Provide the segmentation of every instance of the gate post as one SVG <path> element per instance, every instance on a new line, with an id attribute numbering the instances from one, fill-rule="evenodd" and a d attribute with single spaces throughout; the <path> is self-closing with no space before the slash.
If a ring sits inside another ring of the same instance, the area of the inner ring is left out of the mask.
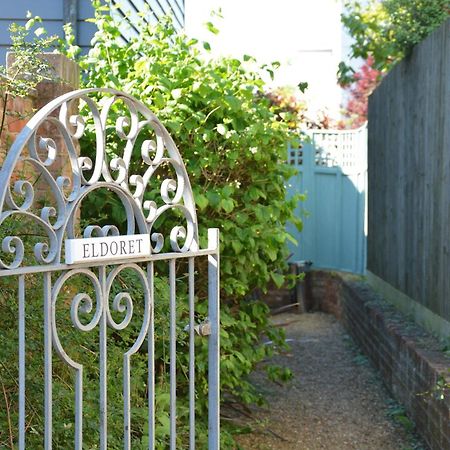
<path id="1" fill-rule="evenodd" d="M 208 393 L 209 415 L 208 426 L 209 430 L 208 437 L 208 450 L 218 450 L 220 447 L 220 426 L 219 422 L 220 412 L 220 354 L 219 350 L 220 346 L 219 301 L 220 289 L 219 266 L 219 252 L 220 246 L 218 229 L 208 229 L 208 249 L 217 251 L 215 254 L 208 255 L 208 290 L 209 302 L 208 313 L 211 326 L 211 334 L 209 337 L 208 360 L 209 371 L 208 374 L 208 383 L 209 389 Z"/>

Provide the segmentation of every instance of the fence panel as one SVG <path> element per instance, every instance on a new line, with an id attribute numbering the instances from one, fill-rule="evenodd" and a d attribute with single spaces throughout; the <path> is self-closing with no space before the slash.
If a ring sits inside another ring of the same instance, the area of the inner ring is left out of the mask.
<path id="1" fill-rule="evenodd" d="M 443 25 L 414 48 L 410 56 L 395 66 L 369 98 L 369 219 L 368 270 L 424 307 L 448 321 L 450 320 L 450 278 L 447 273 L 450 262 L 450 232 L 449 228 L 450 208 L 450 18 Z M 425 310 L 416 318 L 424 317 Z"/>
<path id="2" fill-rule="evenodd" d="M 296 246 L 290 243 L 291 261 L 311 260 L 315 267 L 336 269 L 358 273 L 363 273 L 365 269 L 366 247 L 365 215 L 367 170 L 366 155 L 367 148 L 366 139 L 366 127 L 354 131 L 328 130 L 313 130 L 309 132 L 311 141 L 303 143 L 301 147 L 288 147 L 288 163 L 298 168 L 298 174 L 291 178 L 288 185 L 288 194 L 306 193 L 306 201 L 299 203 L 297 213 L 303 220 L 304 229 L 299 233 L 292 225 L 288 225 L 288 229 L 296 238 L 299 244 Z"/>

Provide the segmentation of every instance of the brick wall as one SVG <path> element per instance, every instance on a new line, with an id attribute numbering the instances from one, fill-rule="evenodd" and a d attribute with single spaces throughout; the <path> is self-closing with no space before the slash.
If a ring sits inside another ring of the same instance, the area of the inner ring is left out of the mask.
<path id="1" fill-rule="evenodd" d="M 405 408 L 411 419 L 415 422 L 417 430 L 432 450 L 450 449 L 450 391 L 445 392 L 445 398 L 441 401 L 433 391 L 439 379 L 443 378 L 450 384 L 450 360 L 441 350 L 443 345 L 415 324 L 409 321 L 378 295 L 365 283 L 356 277 L 333 272 L 313 271 L 307 274 L 306 280 L 309 285 L 308 295 L 313 308 L 336 315 L 346 327 L 349 333 L 359 345 L 380 373 L 385 384 L 391 393 Z"/>
<path id="2" fill-rule="evenodd" d="M 27 98 L 9 98 L 7 102 L 6 109 L 8 112 L 5 117 L 5 123 L 0 148 L 1 148 L 2 156 L 4 156 L 6 149 L 10 147 L 11 144 L 15 139 L 17 135 L 25 125 L 33 112 L 34 98 L 29 97 Z M 3 99 L 0 97 L 0 112 L 3 113 Z"/>
<path id="3" fill-rule="evenodd" d="M 20 132 L 34 113 L 52 100 L 79 87 L 79 68 L 77 64 L 60 54 L 43 54 L 42 58 L 46 59 L 53 69 L 54 81 L 46 81 L 39 83 L 34 91 L 27 98 L 9 98 L 7 105 L 6 125 L 0 144 L 0 155 L 2 159 Z M 58 149 L 58 157 L 49 169 L 55 177 L 61 175 L 70 175 L 71 169 L 67 155 L 64 151 L 65 144 L 55 126 L 48 123 L 44 123 L 37 134 L 53 139 Z M 33 175 L 28 167 L 24 167 L 24 172 L 21 177 L 33 179 Z M 14 59 L 14 54 L 9 53 L 7 57 L 7 67 L 11 65 Z M 37 191 L 44 191 L 49 187 L 42 185 L 35 185 Z M 3 111 L 3 105 L 0 99 L 0 111 Z M 77 105 L 73 104 L 73 111 L 75 114 Z"/>

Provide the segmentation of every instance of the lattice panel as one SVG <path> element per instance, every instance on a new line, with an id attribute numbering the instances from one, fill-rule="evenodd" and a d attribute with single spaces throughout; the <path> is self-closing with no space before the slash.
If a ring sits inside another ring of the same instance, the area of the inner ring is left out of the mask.
<path id="1" fill-rule="evenodd" d="M 289 150 L 288 154 L 289 158 L 289 164 L 295 166 L 302 166 L 303 164 L 303 152 L 302 148 L 292 148 L 292 146 Z"/>
<path id="2" fill-rule="evenodd" d="M 315 130 L 310 134 L 316 148 L 315 161 L 316 165 L 327 167 L 340 167 L 344 171 L 353 171 L 366 165 L 366 148 L 367 130 L 365 126 L 359 129 L 346 131 L 336 130 Z"/>

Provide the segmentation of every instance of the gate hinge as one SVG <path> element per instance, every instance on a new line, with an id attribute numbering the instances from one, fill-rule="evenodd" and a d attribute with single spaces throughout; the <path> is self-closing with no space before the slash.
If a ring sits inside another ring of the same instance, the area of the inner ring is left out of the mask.
<path id="1" fill-rule="evenodd" d="M 210 321 L 207 317 L 205 321 L 194 326 L 195 331 L 198 335 L 203 337 L 208 336 L 211 334 L 211 323 Z M 185 326 L 184 331 L 189 331 L 189 324 Z"/>

